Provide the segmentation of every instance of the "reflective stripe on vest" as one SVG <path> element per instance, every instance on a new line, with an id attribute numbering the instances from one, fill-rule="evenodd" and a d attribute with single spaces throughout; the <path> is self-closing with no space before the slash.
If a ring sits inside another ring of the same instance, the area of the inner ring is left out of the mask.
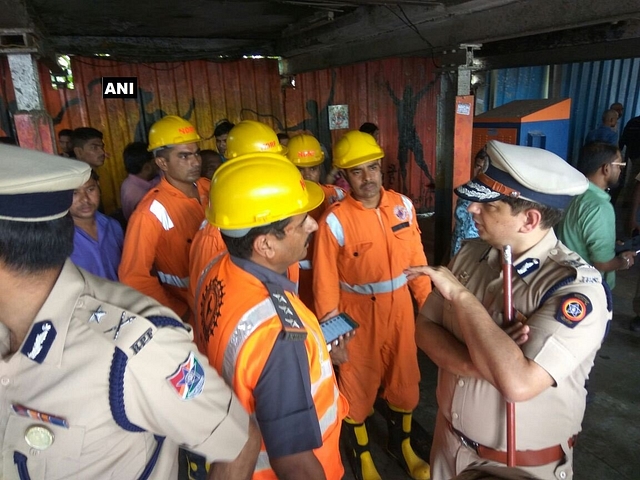
<path id="1" fill-rule="evenodd" d="M 253 332 L 257 328 L 262 324 L 277 315 L 275 308 L 271 299 L 267 298 L 248 311 L 239 321 L 230 338 L 224 353 L 222 369 L 222 376 L 229 384 L 233 384 L 233 378 L 235 373 L 238 354 L 247 339 Z M 319 387 L 324 381 L 333 377 L 333 370 L 330 357 L 323 358 L 322 341 L 311 328 L 306 330 L 311 334 L 319 348 L 321 367 L 321 374 L 317 381 L 311 383 L 311 392 L 312 396 L 316 393 Z"/>
<path id="2" fill-rule="evenodd" d="M 339 390 L 334 386 L 334 398 L 333 403 L 331 406 L 319 420 L 319 425 L 323 436 L 328 429 L 336 422 L 338 413 L 337 404 L 339 396 Z"/>
<path id="3" fill-rule="evenodd" d="M 271 298 L 267 298 L 252 308 L 244 315 L 240 319 L 233 332 L 225 349 L 222 368 L 222 375 L 229 385 L 233 385 L 233 378 L 235 373 L 237 360 L 238 355 L 245 341 L 258 326 L 277 315 L 276 311 Z"/>
<path id="4" fill-rule="evenodd" d="M 174 227 L 174 223 L 172 221 L 165 207 L 158 200 L 154 200 L 150 206 L 149 209 L 160 222 L 164 230 L 169 230 Z"/>
<path id="5" fill-rule="evenodd" d="M 345 198 L 345 194 L 343 190 L 339 188 L 335 187 L 334 186 L 334 190 L 336 194 L 336 196 L 338 200 L 342 200 Z"/>
<path id="6" fill-rule="evenodd" d="M 345 282 L 340 281 L 340 286 L 341 290 L 351 293 L 362 294 L 379 294 L 391 292 L 407 284 L 407 278 L 405 274 L 402 274 L 390 280 L 366 284 L 356 285 L 350 285 Z"/>
<path id="7" fill-rule="evenodd" d="M 175 275 L 169 274 L 159 271 L 157 273 L 159 279 L 161 283 L 181 288 L 188 288 L 189 282 L 189 277 L 181 278 Z"/>
<path id="8" fill-rule="evenodd" d="M 340 247 L 344 247 L 345 243 L 344 231 L 342 225 L 337 217 L 334 213 L 330 213 L 326 218 L 325 221 Z"/>
<path id="9" fill-rule="evenodd" d="M 222 377 L 232 386 L 236 369 L 238 356 L 245 342 L 259 326 L 277 315 L 272 299 L 267 298 L 252 308 L 240 319 L 230 337 L 224 352 L 222 368 Z M 326 432 L 336 423 L 338 412 L 339 391 L 333 379 L 333 369 L 330 356 L 325 354 L 324 348 L 324 338 L 321 338 L 321 334 L 308 326 L 302 318 L 300 318 L 308 334 L 306 341 L 314 341 L 317 347 L 320 365 L 320 376 L 311 383 L 311 393 L 317 409 L 318 405 L 316 395 L 326 382 L 331 382 L 332 396 L 332 403 L 318 420 L 319 426 L 323 439 Z M 272 469 L 266 450 L 260 450 L 254 472 L 258 472 Z"/>
<path id="10" fill-rule="evenodd" d="M 298 262 L 299 264 L 299 268 L 302 270 L 311 270 L 312 268 L 312 264 L 310 260 L 302 260 Z"/>
<path id="11" fill-rule="evenodd" d="M 268 455 L 266 451 L 262 449 L 259 453 L 254 471 L 255 473 L 265 470 L 271 470 L 272 468 L 270 464 Z"/>

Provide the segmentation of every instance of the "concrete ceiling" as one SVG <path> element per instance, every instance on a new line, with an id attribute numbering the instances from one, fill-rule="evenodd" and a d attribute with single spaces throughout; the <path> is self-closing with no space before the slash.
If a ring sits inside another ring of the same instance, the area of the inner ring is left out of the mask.
<path id="1" fill-rule="evenodd" d="M 440 66 L 465 63 L 458 46 L 464 43 L 483 44 L 477 55 L 491 68 L 639 56 L 640 49 L 640 0 L 618 0 L 611 2 L 596 0 L 456 0 L 433 1 L 413 0 L 390 2 L 374 0 L 347 1 L 319 0 L 242 1 L 228 0 L 186 0 L 180 3 L 166 0 L 0 0 L 0 53 L 36 52 L 50 59 L 57 53 L 85 55 L 107 53 L 116 59 L 141 62 L 200 59 L 228 59 L 251 55 L 277 56 L 282 58 L 281 68 L 283 75 L 394 56 L 432 56 Z"/>

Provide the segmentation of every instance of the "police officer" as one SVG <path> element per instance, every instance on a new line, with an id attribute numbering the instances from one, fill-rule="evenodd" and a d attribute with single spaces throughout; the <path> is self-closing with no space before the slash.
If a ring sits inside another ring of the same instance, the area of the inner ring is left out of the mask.
<path id="1" fill-rule="evenodd" d="M 285 158 L 266 153 L 226 161 L 214 174 L 208 220 L 221 230 L 228 252 L 220 254 L 203 277 L 202 286 L 206 301 L 201 302 L 196 327 L 196 338 L 201 351 L 207 351 L 210 362 L 233 388 L 247 410 L 255 416 L 262 434 L 263 444 L 253 479 L 302 478 L 313 480 L 340 480 L 344 473 L 339 450 L 340 425 L 347 411 L 346 399 L 339 393 L 330 356 L 317 319 L 296 295 L 296 285 L 285 276 L 288 267 L 305 257 L 311 234 L 318 228 L 316 222 L 308 213 L 323 201 L 323 192 L 317 184 L 303 180 L 297 169 Z"/>
<path id="2" fill-rule="evenodd" d="M 437 390 L 439 408 L 431 453 L 432 479 L 449 479 L 474 462 L 504 465 L 506 461 L 505 399 L 516 403 L 516 466 L 539 479 L 570 479 L 572 475 L 573 444 L 580 429 L 585 407 L 585 381 L 601 343 L 611 311 L 599 272 L 557 240 L 553 228 L 572 198 L 587 190 L 588 180 L 555 154 L 544 150 L 490 141 L 487 148 L 490 164 L 487 170 L 456 190 L 459 196 L 472 202 L 469 208 L 481 238 L 467 241 L 448 268 L 415 267 L 407 271 L 408 277 L 427 273 L 437 288 L 422 308 L 417 321 L 416 336 L 418 345 L 440 367 Z M 513 316 L 526 325 L 516 343 L 501 327 L 503 312 L 503 282 L 501 272 L 501 248 L 510 244 L 513 254 Z"/>
<path id="3" fill-rule="evenodd" d="M 183 445 L 216 462 L 234 462 L 214 465 L 210 478 L 249 478 L 259 449 L 259 435 L 238 400 L 193 344 L 191 332 L 171 310 L 127 287 L 96 277 L 73 265 L 68 258 L 72 250 L 74 225 L 68 213 L 74 190 L 86 182 L 92 169 L 87 164 L 34 151 L 0 145 L 0 355 L 0 443 L 2 447 L 2 479 L 106 479 L 177 479 L 177 445 Z"/>

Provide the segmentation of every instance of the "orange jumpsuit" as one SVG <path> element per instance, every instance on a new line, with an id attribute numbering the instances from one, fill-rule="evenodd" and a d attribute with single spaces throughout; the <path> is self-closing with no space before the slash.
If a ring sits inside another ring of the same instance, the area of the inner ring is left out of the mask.
<path id="1" fill-rule="evenodd" d="M 205 275 L 204 288 L 208 293 L 208 308 L 204 310 L 195 324 L 195 339 L 200 350 L 208 355 L 210 363 L 233 389 L 242 404 L 251 415 L 255 415 L 261 429 L 270 423 L 262 425 L 255 394 L 265 366 L 270 358 L 276 341 L 283 331 L 283 323 L 277 313 L 275 303 L 264 284 L 254 275 L 234 264 L 228 254 L 223 254 L 212 265 Z M 282 290 L 303 324 L 296 331 L 306 333 L 304 344 L 306 358 L 298 357 L 300 371 L 308 369 L 310 384 L 307 391 L 312 397 L 323 445 L 312 450 L 324 470 L 327 480 L 340 480 L 344 473 L 339 451 L 339 440 L 341 423 L 347 412 L 347 402 L 339 392 L 331 361 L 318 321 L 311 311 L 307 309 L 297 296 L 286 290 Z M 267 448 L 263 442 L 252 480 L 273 480 L 277 478 L 269 463 Z M 297 381 L 297 374 L 283 379 L 270 378 L 276 384 Z M 278 436 L 276 442 L 287 444 L 286 449 L 296 449 L 296 444 L 291 444 L 291 440 Z M 276 390 L 283 397 L 287 397 L 287 390 Z"/>
<path id="2" fill-rule="evenodd" d="M 313 283 L 313 268 L 312 263 L 315 240 L 315 236 L 313 236 L 308 248 L 307 257 L 299 262 L 300 272 L 299 293 L 299 297 L 309 309 L 314 310 Z M 325 185 L 319 184 L 325 194 L 325 198 L 322 204 L 309 213 L 317 222 L 327 208 L 332 204 L 345 198 L 346 194 L 343 189 L 334 185 Z"/>
<path id="3" fill-rule="evenodd" d="M 226 250 L 226 246 L 220 232 L 219 228 L 212 225 L 205 219 L 201 224 L 193 239 L 189 255 L 189 285 L 188 290 L 189 300 L 189 304 L 193 312 L 197 313 L 196 307 L 194 303 L 196 296 L 199 292 L 198 287 L 198 283 L 202 273 L 219 252 Z"/>
<path id="4" fill-rule="evenodd" d="M 424 275 L 408 283 L 403 271 L 406 267 L 427 264 L 413 205 L 408 198 L 395 192 L 382 189 L 380 204 L 376 209 L 367 209 L 350 195 L 346 199 L 331 206 L 319 223 L 314 258 L 314 288 L 316 313 L 319 319 L 334 309 L 345 312 L 361 325 L 348 345 L 349 361 L 340 367 L 340 389 L 350 403 L 350 418 L 359 423 L 363 422 L 372 409 L 380 384 L 383 388 L 382 397 L 394 406 L 411 411 L 417 406 L 419 398 L 419 371 L 417 361 L 417 349 L 414 337 L 415 327 L 414 313 L 409 286 L 420 308 L 431 290 L 430 280 Z"/>
<path id="5" fill-rule="evenodd" d="M 190 308 L 191 308 L 197 319 L 199 306 L 195 304 L 195 300 L 205 301 L 207 295 L 202 289 L 203 276 L 205 269 L 210 268 L 219 253 L 226 251 L 226 246 L 220 232 L 219 228 L 212 225 L 205 219 L 194 236 L 189 255 L 189 276 L 188 299 Z M 296 262 L 287 269 L 287 278 L 294 283 L 298 285 L 299 279 L 299 266 Z"/>
<path id="6" fill-rule="evenodd" d="M 122 259 L 119 269 L 120 281 L 153 298 L 163 305 L 173 310 L 182 318 L 190 310 L 188 301 L 189 263 L 189 252 L 192 240 L 205 215 L 205 208 L 208 203 L 209 179 L 200 178 L 196 183 L 200 199 L 189 198 L 163 178 L 159 184 L 145 195 L 130 218 L 125 237 Z"/>

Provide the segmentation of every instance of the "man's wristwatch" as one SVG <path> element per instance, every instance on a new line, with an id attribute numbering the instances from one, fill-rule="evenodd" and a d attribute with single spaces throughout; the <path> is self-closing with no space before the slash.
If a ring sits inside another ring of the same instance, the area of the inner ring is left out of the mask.
<path id="1" fill-rule="evenodd" d="M 631 264 L 630 258 L 626 256 L 622 256 L 626 263 L 626 265 L 625 269 L 629 269 Z"/>

